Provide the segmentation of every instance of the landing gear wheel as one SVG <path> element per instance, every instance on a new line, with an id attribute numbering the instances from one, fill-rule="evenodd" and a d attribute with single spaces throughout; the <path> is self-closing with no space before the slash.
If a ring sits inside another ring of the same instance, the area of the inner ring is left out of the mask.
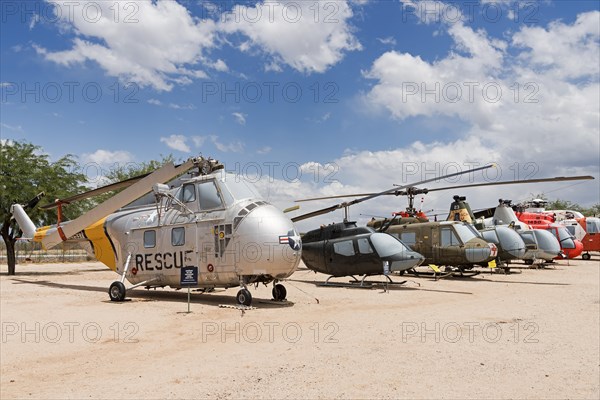
<path id="1" fill-rule="evenodd" d="M 529 265 L 533 265 L 534 260 L 527 259 L 526 261 L 525 259 L 525 264 Z"/>
<path id="2" fill-rule="evenodd" d="M 273 287 L 272 291 L 272 295 L 274 300 L 278 301 L 282 301 L 286 299 L 287 291 L 285 287 L 281 284 L 277 284 Z"/>
<path id="3" fill-rule="evenodd" d="M 116 281 L 111 284 L 109 289 L 108 291 L 111 301 L 121 302 L 125 300 L 126 294 L 126 290 L 125 286 L 122 282 L 118 281 Z"/>
<path id="4" fill-rule="evenodd" d="M 252 302 L 252 297 L 250 292 L 246 289 L 242 289 L 237 293 L 236 298 L 237 302 L 241 305 L 250 306 Z"/>
<path id="5" fill-rule="evenodd" d="M 585 260 L 589 260 L 591 259 L 591 255 L 588 253 L 586 253 L 582 255 L 582 259 Z"/>

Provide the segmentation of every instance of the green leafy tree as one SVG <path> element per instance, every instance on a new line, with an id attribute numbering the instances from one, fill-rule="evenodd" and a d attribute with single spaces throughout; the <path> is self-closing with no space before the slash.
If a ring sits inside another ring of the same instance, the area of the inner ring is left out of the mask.
<path id="1" fill-rule="evenodd" d="M 69 196 L 85 190 L 86 176 L 81 173 L 78 165 L 72 155 L 66 155 L 54 162 L 50 162 L 49 155 L 44 153 L 41 147 L 26 142 L 3 140 L 0 144 L 0 224 L 0 234 L 6 245 L 8 270 L 9 275 L 14 275 L 16 262 L 15 253 L 15 243 L 21 232 L 11 215 L 10 210 L 11 205 L 17 203 L 26 203 L 41 192 L 45 192 L 46 198 L 52 200 Z M 53 224 L 57 221 L 57 210 L 43 211 L 36 207 L 27 211 L 34 224 L 38 226 Z M 71 219 L 79 215 L 90 205 L 85 202 L 64 207 L 63 212 L 63 219 Z"/>

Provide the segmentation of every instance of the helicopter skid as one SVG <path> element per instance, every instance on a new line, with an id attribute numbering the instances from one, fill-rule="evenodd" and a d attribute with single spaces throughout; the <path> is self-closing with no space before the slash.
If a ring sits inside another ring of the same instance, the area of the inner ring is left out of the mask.
<path id="1" fill-rule="evenodd" d="M 347 283 L 335 282 L 330 282 L 330 278 L 336 278 L 332 275 L 327 278 L 325 282 L 324 282 L 316 286 L 333 287 L 351 287 L 369 289 L 376 285 L 401 285 L 406 283 L 407 281 L 398 282 L 394 282 L 388 275 L 383 275 L 387 278 L 388 282 L 374 281 L 366 281 L 365 278 L 372 276 L 378 276 L 376 275 L 364 275 L 359 281 L 355 276 L 351 276 L 352 280 Z"/>
<path id="2" fill-rule="evenodd" d="M 409 274 L 416 277 L 432 277 L 436 280 L 445 278 L 450 277 L 459 278 L 463 278 L 472 277 L 480 274 L 482 271 L 475 271 L 471 270 L 467 271 L 459 269 L 447 270 L 443 272 L 428 271 L 420 272 L 413 268 L 408 270 L 402 271 L 402 275 Z"/>

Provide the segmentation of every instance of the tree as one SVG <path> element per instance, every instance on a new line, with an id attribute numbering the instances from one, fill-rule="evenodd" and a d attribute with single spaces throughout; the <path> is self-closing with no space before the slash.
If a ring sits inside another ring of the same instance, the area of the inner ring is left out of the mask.
<path id="1" fill-rule="evenodd" d="M 78 165 L 72 155 L 66 155 L 54 162 L 50 161 L 48 154 L 44 153 L 41 147 L 26 142 L 3 140 L 0 144 L 0 217 L 0 234 L 6 245 L 8 269 L 9 275 L 14 275 L 16 262 L 15 251 L 15 243 L 21 233 L 10 212 L 10 206 L 15 203 L 26 203 L 42 191 L 46 193 L 46 198 L 52 200 L 66 197 L 87 190 L 83 185 L 87 181 L 86 176 L 81 173 Z M 43 211 L 38 208 L 34 208 L 27 211 L 36 226 L 46 225 L 56 223 L 57 219 L 57 210 Z M 63 218 L 69 219 L 81 214 L 89 205 L 85 202 L 64 207 Z"/>

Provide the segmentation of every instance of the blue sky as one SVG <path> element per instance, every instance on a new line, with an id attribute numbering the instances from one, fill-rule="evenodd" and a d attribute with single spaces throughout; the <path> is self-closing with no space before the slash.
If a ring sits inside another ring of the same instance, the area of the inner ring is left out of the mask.
<path id="1" fill-rule="evenodd" d="M 427 171 L 451 172 L 447 165 L 497 161 L 502 168 L 502 179 L 580 174 L 598 175 L 600 159 L 599 40 L 600 13 L 597 1 L 515 2 L 508 0 L 474 2 L 364 1 L 245 2 L 159 1 L 108 1 L 2 1 L 1 35 L 1 139 L 26 140 L 39 145 L 54 158 L 71 152 L 83 163 L 109 168 L 115 163 L 149 161 L 169 152 L 182 159 L 200 153 L 223 160 L 230 170 L 252 173 L 258 164 L 266 176 L 257 183 L 262 193 L 283 207 L 296 198 L 369 190 L 381 190 L 423 177 Z M 600 201 L 598 181 L 557 191 L 560 185 L 468 192 L 477 206 L 493 205 L 499 195 L 522 199 L 533 191 L 590 205 Z M 404 207 L 404 201 L 392 204 L 382 200 L 355 212 L 386 214 L 377 210 Z M 446 208 L 448 194 L 426 199 L 431 208 Z"/>

